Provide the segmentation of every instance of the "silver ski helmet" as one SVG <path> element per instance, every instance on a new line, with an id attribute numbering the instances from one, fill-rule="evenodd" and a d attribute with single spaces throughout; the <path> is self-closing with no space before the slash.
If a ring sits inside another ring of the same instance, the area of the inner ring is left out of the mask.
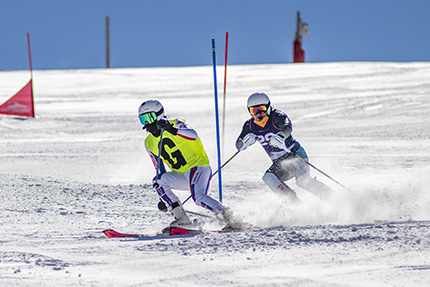
<path id="1" fill-rule="evenodd" d="M 142 103 L 138 110 L 138 114 L 140 122 L 144 125 L 151 124 L 161 119 L 164 115 L 164 109 L 160 102 L 156 100 L 149 100 Z"/>
<path id="2" fill-rule="evenodd" d="M 247 104 L 248 111 L 249 111 L 252 116 L 251 109 L 252 107 L 261 106 L 265 106 L 267 111 L 267 115 L 270 115 L 271 109 L 271 103 L 269 98 L 266 93 L 261 92 L 258 92 L 251 94 L 248 99 Z"/>

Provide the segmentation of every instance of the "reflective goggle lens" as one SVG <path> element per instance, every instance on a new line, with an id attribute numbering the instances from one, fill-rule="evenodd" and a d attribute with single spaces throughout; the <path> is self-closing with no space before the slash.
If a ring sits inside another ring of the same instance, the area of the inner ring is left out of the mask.
<path id="1" fill-rule="evenodd" d="M 156 116 L 155 112 L 150 112 L 148 113 L 144 113 L 146 114 L 139 115 L 140 122 L 145 126 L 145 125 L 150 124 L 156 121 Z"/>
<path id="2" fill-rule="evenodd" d="M 250 113 L 253 115 L 258 115 L 260 113 L 266 113 L 267 111 L 267 107 L 263 105 L 264 106 L 259 106 L 251 107 L 250 109 Z"/>

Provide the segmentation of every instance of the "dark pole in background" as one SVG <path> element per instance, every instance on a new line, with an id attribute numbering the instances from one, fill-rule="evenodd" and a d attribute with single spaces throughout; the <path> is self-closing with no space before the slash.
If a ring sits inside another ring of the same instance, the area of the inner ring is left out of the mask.
<path id="1" fill-rule="evenodd" d="M 106 16 L 106 68 L 110 68 L 110 39 L 109 22 L 109 16 Z"/>
<path id="2" fill-rule="evenodd" d="M 300 40 L 301 42 L 302 38 L 302 37 L 300 33 L 301 22 L 300 11 L 297 11 L 296 22 L 296 27 L 295 40 Z"/>

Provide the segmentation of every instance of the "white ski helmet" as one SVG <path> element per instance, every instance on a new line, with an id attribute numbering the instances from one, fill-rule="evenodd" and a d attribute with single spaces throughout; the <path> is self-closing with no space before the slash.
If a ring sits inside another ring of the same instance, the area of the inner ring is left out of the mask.
<path id="1" fill-rule="evenodd" d="M 138 110 L 139 119 L 144 126 L 147 121 L 150 124 L 155 121 L 157 121 L 161 119 L 164 115 L 164 109 L 162 105 L 159 101 L 155 100 L 149 100 L 142 103 Z M 150 119 L 153 121 L 148 121 L 148 119 L 142 116 L 149 113 L 153 113 L 154 117 Z"/>
<path id="2" fill-rule="evenodd" d="M 256 106 L 262 106 L 262 105 L 266 106 L 267 110 L 267 115 L 270 115 L 271 109 L 271 103 L 269 98 L 266 93 L 260 92 L 256 92 L 249 96 L 247 103 L 247 105 L 248 111 L 252 114 L 250 111 L 250 108 Z"/>

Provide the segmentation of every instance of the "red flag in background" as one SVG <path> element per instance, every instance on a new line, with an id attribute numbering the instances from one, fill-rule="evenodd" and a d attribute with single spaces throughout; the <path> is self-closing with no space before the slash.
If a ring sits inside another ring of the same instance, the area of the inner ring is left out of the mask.
<path id="1" fill-rule="evenodd" d="M 6 102 L 0 106 L 0 114 L 15 115 L 17 116 L 34 117 L 34 108 L 33 95 L 32 80 L 30 80 L 23 88 Z"/>

